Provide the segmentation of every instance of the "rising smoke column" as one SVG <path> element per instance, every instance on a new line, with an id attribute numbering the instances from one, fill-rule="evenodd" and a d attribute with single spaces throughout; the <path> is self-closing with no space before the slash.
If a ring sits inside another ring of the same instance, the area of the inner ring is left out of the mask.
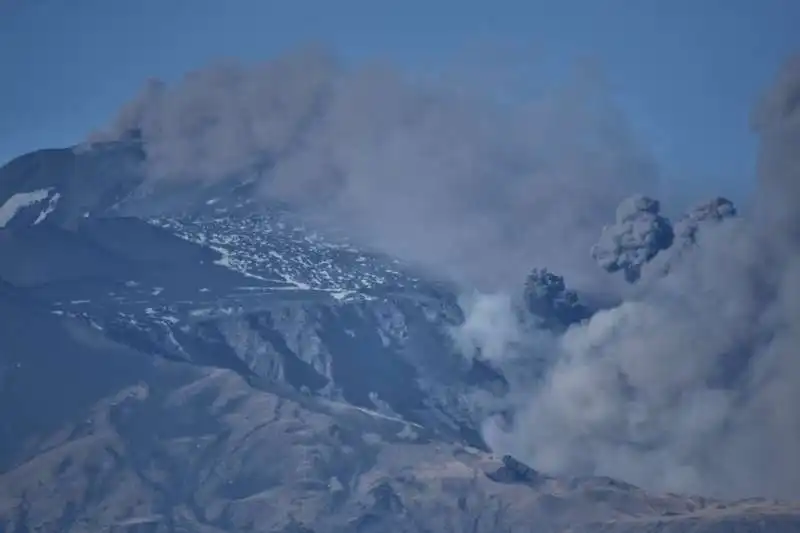
<path id="1" fill-rule="evenodd" d="M 483 92 L 444 82 L 415 80 L 386 65 L 346 66 L 323 50 L 308 48 L 253 66 L 219 64 L 191 73 L 173 85 L 153 80 L 120 114 L 114 123 L 94 139 L 119 139 L 134 134 L 143 141 L 150 179 L 205 185 L 260 168 L 264 198 L 277 199 L 343 227 L 369 245 L 471 285 L 494 288 L 520 282 L 533 266 L 547 267 L 566 276 L 579 288 L 607 288 L 586 252 L 609 210 L 634 191 L 646 192 L 654 188 L 657 175 L 654 163 L 633 137 L 628 124 L 600 83 L 578 74 L 525 101 L 501 102 Z M 493 70 L 487 68 L 483 83 L 491 87 Z"/>
<path id="2" fill-rule="evenodd" d="M 800 60 L 794 60 L 784 69 L 753 117 L 760 143 L 757 195 L 753 212 L 746 218 L 720 217 L 717 223 L 693 234 L 693 247 L 661 277 L 621 305 L 596 314 L 588 323 L 571 329 L 560 338 L 556 359 L 544 385 L 518 402 L 514 426 L 509 430 L 487 421 L 485 438 L 497 449 L 510 451 L 539 469 L 566 474 L 602 474 L 620 477 L 649 488 L 733 496 L 800 497 L 800 329 L 800 88 Z"/>

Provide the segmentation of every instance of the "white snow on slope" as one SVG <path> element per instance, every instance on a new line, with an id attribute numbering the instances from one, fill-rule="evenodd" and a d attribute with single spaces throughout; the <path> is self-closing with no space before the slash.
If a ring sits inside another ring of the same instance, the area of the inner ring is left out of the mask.
<path id="1" fill-rule="evenodd" d="M 220 259 L 215 260 L 214 264 L 218 265 L 243 275 L 247 277 L 264 281 L 272 281 L 260 276 L 256 275 L 249 272 L 232 257 L 230 252 L 226 249 L 218 246 L 210 246 L 208 247 L 221 254 Z"/>
<path id="2" fill-rule="evenodd" d="M 313 229 L 278 212 L 242 217 L 225 217 L 185 219 L 165 218 L 149 219 L 150 223 L 168 230 L 182 239 L 214 249 L 223 256 L 215 264 L 272 280 L 282 280 L 300 289 L 327 290 L 337 294 L 336 298 L 349 299 L 362 291 L 385 286 L 412 286 L 419 280 L 404 270 L 399 261 L 362 250 L 335 236 L 322 236 Z M 350 295 L 346 291 L 356 291 Z"/>
<path id="3" fill-rule="evenodd" d="M 42 211 L 34 222 L 34 225 L 37 225 L 42 222 L 54 211 L 61 196 L 60 193 L 55 193 L 49 200 L 48 206 Z"/>
<path id="4" fill-rule="evenodd" d="M 0 228 L 5 227 L 17 214 L 21 209 L 42 201 L 48 198 L 51 189 L 42 189 L 24 193 L 18 193 L 9 198 L 0 208 Z"/>

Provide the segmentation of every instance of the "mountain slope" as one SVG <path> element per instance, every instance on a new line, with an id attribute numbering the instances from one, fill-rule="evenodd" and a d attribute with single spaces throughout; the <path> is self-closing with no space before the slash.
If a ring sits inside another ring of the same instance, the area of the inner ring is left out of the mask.
<path id="1" fill-rule="evenodd" d="M 461 357 L 450 331 L 465 320 L 453 288 L 398 262 L 308 225 L 282 206 L 254 206 L 248 177 L 193 190 L 142 188 L 140 151 L 134 143 L 116 143 L 84 152 L 46 151 L 22 157 L 0 170 L 0 311 L 0 531 L 206 531 L 362 532 L 631 531 L 792 531 L 800 528 L 800 507 L 762 501 L 726 503 L 696 497 L 653 494 L 608 478 L 555 478 L 489 453 L 477 430 L 496 399 L 508 391 L 505 376 L 485 362 Z M 524 303 L 531 313 L 550 314 L 542 322 L 561 329 L 591 314 L 557 275 L 536 270 L 525 290 Z"/>
<path id="2" fill-rule="evenodd" d="M 47 336 L 75 327 L 73 337 L 62 338 L 60 356 L 70 355 L 70 365 L 85 372 L 81 381 L 64 373 L 59 398 L 71 399 L 57 414 L 60 424 L 47 431 L 25 430 L 5 413 L 2 419 L 8 433 L 33 435 L 16 465 L 0 474 L 0 525 L 11 531 L 89 532 L 112 528 L 123 531 L 314 531 L 318 532 L 371 531 L 565 531 L 720 531 L 734 524 L 741 531 L 794 531 L 800 517 L 800 509 L 760 502 L 726 505 L 705 499 L 654 495 L 606 478 L 554 479 L 458 443 L 440 441 L 422 427 L 390 417 L 279 388 L 270 391 L 251 388 L 236 372 L 134 357 L 110 343 L 94 346 L 91 328 L 69 325 L 56 317 Z M 26 405 L 28 419 L 39 420 L 52 404 L 36 406 L 37 389 L 16 393 L 13 405 Z"/>
<path id="3" fill-rule="evenodd" d="M 474 390 L 503 390 L 504 378 L 481 362 L 468 363 L 457 354 L 447 329 L 462 320 L 454 295 L 444 286 L 422 280 L 396 261 L 323 236 L 305 227 L 288 213 L 277 209 L 242 215 L 203 211 L 206 200 L 190 215 L 179 209 L 171 216 L 145 220 L 130 217 L 89 215 L 64 226 L 56 219 L 26 225 L 20 220 L 0 231 L 0 255 L 15 259 L 0 264 L 0 277 L 26 289 L 57 315 L 80 318 L 114 341 L 149 355 L 234 370 L 254 384 L 277 383 L 368 409 L 376 409 L 433 425 L 446 434 L 468 437 L 473 444 L 482 445 L 475 429 L 480 416 L 465 399 Z M 111 204 L 97 209 L 110 215 L 116 207 Z M 228 203 L 239 201 L 235 190 Z M 1 178 L 0 183 L 13 183 L 14 179 Z M 131 189 L 128 199 L 139 194 Z"/>

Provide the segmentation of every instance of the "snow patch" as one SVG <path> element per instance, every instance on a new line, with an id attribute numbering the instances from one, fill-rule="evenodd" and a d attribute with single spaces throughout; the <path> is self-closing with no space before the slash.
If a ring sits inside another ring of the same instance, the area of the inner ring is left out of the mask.
<path id="1" fill-rule="evenodd" d="M 332 292 L 331 294 L 334 299 L 341 301 L 356 293 L 354 291 L 350 291 L 344 290 L 346 291 L 336 292 Z"/>
<path id="2" fill-rule="evenodd" d="M 47 199 L 52 189 L 48 188 L 24 193 L 18 193 L 10 197 L 0 208 L 0 228 L 5 227 L 17 214 L 20 210 Z"/>
<path id="3" fill-rule="evenodd" d="M 259 280 L 269 282 L 270 280 L 260 276 L 250 273 L 245 269 L 233 263 L 231 254 L 227 249 L 216 246 L 208 246 L 213 250 L 222 255 L 221 258 L 214 261 L 213 263 L 238 273 L 246 277 Z"/>
<path id="4" fill-rule="evenodd" d="M 56 208 L 58 202 L 61 196 L 60 193 L 55 193 L 49 200 L 47 207 L 39 214 L 37 218 L 34 222 L 34 225 L 37 225 L 45 220 Z"/>
<path id="5" fill-rule="evenodd" d="M 323 403 L 338 411 L 358 411 L 371 417 L 400 423 L 406 426 L 415 428 L 424 429 L 421 425 L 404 419 L 397 416 L 386 415 L 373 410 L 367 409 L 363 407 L 337 401 L 329 400 L 323 400 Z"/>

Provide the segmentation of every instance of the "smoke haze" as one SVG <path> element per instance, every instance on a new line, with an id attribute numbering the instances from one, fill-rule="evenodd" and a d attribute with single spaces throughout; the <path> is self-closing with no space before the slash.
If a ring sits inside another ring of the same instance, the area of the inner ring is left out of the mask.
<path id="1" fill-rule="evenodd" d="M 800 497 L 800 418 L 796 407 L 800 398 L 800 250 L 799 246 L 800 154 L 800 61 L 788 65 L 753 116 L 761 144 L 756 206 L 747 218 L 727 220 L 699 235 L 697 246 L 681 257 L 666 276 L 645 285 L 635 298 L 595 315 L 587 324 L 571 329 L 560 340 L 557 356 L 545 384 L 518 402 L 517 420 L 510 431 L 490 421 L 484 432 L 494 447 L 511 451 L 543 470 L 565 473 L 598 473 L 616 476 L 652 488 L 730 496 Z"/>
<path id="2" fill-rule="evenodd" d="M 207 184 L 261 166 L 264 197 L 282 200 L 299 209 L 326 215 L 330 223 L 344 227 L 372 246 L 476 286 L 496 288 L 518 283 L 531 265 L 543 264 L 564 274 L 578 287 L 605 288 L 587 253 L 607 213 L 630 191 L 648 192 L 656 186 L 657 171 L 649 155 L 635 141 L 628 125 L 599 81 L 585 68 L 551 89 L 512 104 L 490 97 L 492 80 L 483 78 L 481 91 L 454 83 L 415 80 L 385 65 L 346 67 L 322 50 L 310 47 L 253 67 L 225 63 L 194 72 L 172 86 L 153 80 L 121 113 L 112 127 L 94 139 L 117 138 L 134 131 L 144 139 L 149 175 L 156 180 L 189 180 Z M 506 78 L 497 73 L 498 85 Z"/>
<path id="3" fill-rule="evenodd" d="M 606 92 L 591 76 L 577 76 L 526 101 L 511 104 L 451 84 L 414 81 L 387 66 L 347 67 L 320 50 L 303 50 L 254 67 L 225 63 L 190 74 L 172 87 L 153 80 L 98 139 L 116 139 L 134 131 L 142 136 L 150 179 L 210 183 L 260 167 L 263 195 L 324 216 L 381 250 L 431 268 L 488 294 L 469 299 L 466 325 L 455 336 L 467 355 L 488 357 L 505 369 L 531 358 L 553 361 L 541 386 L 515 379 L 510 397 L 516 414 L 511 428 L 488 420 L 483 433 L 495 450 L 511 452 L 537 468 L 554 473 L 611 475 L 651 488 L 735 496 L 800 496 L 800 286 L 800 59 L 789 64 L 753 115 L 753 125 L 761 140 L 758 188 L 753 211 L 700 232 L 695 245 L 662 277 L 640 281 L 631 292 L 593 263 L 589 252 L 621 200 L 632 193 L 649 193 L 657 187 L 657 169 Z M 543 266 L 563 275 L 574 288 L 625 295 L 627 300 L 558 336 L 534 336 L 515 321 L 510 292 L 518 288 L 526 271 Z"/>

